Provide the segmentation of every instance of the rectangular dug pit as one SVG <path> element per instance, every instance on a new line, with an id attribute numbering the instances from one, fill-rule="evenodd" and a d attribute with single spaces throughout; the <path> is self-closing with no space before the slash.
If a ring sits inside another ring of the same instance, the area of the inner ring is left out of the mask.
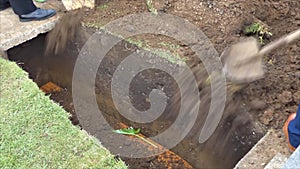
<path id="1" fill-rule="evenodd" d="M 149 168 L 154 166 L 154 168 L 166 168 L 166 163 L 173 168 L 183 168 L 187 164 L 194 168 L 233 168 L 236 164 L 263 135 L 262 131 L 255 123 L 238 101 L 239 95 L 228 97 L 224 114 L 218 127 L 209 140 L 202 144 L 199 143 L 199 138 L 200 132 L 210 107 L 210 86 L 203 86 L 199 87 L 201 102 L 196 121 L 192 128 L 182 140 L 176 145 L 170 149 L 174 154 L 170 156 L 176 156 L 185 161 L 181 164 L 176 161 L 162 159 L 162 155 L 156 155 L 152 157 L 139 158 L 121 157 L 132 168 Z M 165 109 L 159 117 L 153 121 L 148 123 L 139 123 L 125 118 L 118 110 L 111 95 L 112 78 L 119 65 L 130 55 L 134 53 L 139 53 L 142 49 L 126 41 L 122 41 L 110 49 L 98 67 L 95 84 L 87 83 L 83 81 L 78 85 L 85 91 L 96 94 L 97 106 L 106 120 L 112 128 L 117 129 L 122 127 L 121 123 L 137 128 L 141 129 L 143 135 L 150 138 L 168 130 L 177 118 L 181 106 L 178 86 L 173 78 L 166 72 L 156 69 L 150 69 L 138 72 L 131 82 L 129 94 L 130 104 L 140 111 L 147 111 L 151 106 L 151 101 L 150 97 L 151 93 L 154 89 L 164 91 L 167 99 L 167 104 Z M 113 153 L 118 154 L 115 150 L 121 149 L 112 138 L 113 133 L 111 129 L 99 130 L 90 128 L 89 125 L 101 125 L 97 119 L 90 118 L 75 111 L 73 93 L 72 95 L 74 69 L 80 50 L 87 39 L 78 39 L 74 42 L 70 42 L 64 52 L 56 55 L 50 54 L 44 55 L 46 34 L 13 48 L 8 51 L 9 59 L 16 62 L 29 72 L 30 76 L 46 93 L 50 93 L 55 97 L 54 100 L 63 106 L 66 110 L 72 114 L 73 120 L 77 120 L 77 124 L 98 138 L 106 148 L 110 149 Z M 138 148 L 138 144 L 131 139 L 126 140 L 127 147 L 134 143 Z M 179 66 L 175 64 L 167 61 L 162 56 L 159 60 L 167 62 L 171 66 Z M 144 152 L 153 151 L 146 147 L 139 150 Z M 88 102 L 82 106 L 88 108 L 91 103 Z M 108 133 L 105 138 L 101 133 L 96 132 L 104 132 Z M 200 69 L 192 70 L 199 73 L 204 71 Z M 155 140 L 159 144 L 167 142 Z M 208 77 L 207 73 L 203 73 L 203 77 Z M 88 70 L 91 67 L 87 66 L 84 70 Z M 80 98 L 79 100 L 86 100 L 84 97 Z M 82 93 L 82 96 L 86 96 L 87 93 Z"/>

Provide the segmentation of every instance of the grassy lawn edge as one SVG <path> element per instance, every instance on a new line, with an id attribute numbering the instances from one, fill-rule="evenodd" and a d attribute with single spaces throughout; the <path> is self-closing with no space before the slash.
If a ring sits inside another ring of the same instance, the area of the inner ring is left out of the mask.
<path id="1" fill-rule="evenodd" d="M 108 168 L 115 169 L 120 169 L 127 168 L 123 161 L 119 160 L 101 145 L 99 141 L 77 127 L 71 124 L 67 114 L 64 109 L 52 101 L 40 91 L 38 87 L 33 81 L 28 78 L 28 74 L 19 67 L 16 63 L 0 58 L 0 148 L 0 168 L 83 168 L 104 169 Z"/>

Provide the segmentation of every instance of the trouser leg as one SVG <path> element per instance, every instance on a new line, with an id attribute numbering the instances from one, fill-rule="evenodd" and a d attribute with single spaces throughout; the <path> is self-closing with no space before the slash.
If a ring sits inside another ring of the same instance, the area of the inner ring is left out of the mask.
<path id="1" fill-rule="evenodd" d="M 290 123 L 288 127 L 289 137 L 290 144 L 294 147 L 297 148 L 300 144 L 300 103 L 299 105 L 298 110 L 296 114 L 296 116 L 292 121 L 291 119 Z"/>
<path id="2" fill-rule="evenodd" d="M 32 0 L 9 0 L 10 5 L 12 6 L 13 10 L 17 15 L 21 15 L 30 13 L 36 10 L 37 7 L 34 4 Z"/>
<path id="3" fill-rule="evenodd" d="M 9 7 L 10 5 L 8 0 L 0 0 L 0 10 L 3 10 Z"/>

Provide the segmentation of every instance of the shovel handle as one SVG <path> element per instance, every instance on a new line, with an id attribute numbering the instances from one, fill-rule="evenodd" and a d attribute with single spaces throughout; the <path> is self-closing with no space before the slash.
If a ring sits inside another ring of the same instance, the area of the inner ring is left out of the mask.
<path id="1" fill-rule="evenodd" d="M 267 54 L 275 49 L 277 49 L 281 47 L 285 46 L 299 39 L 300 39 L 300 29 L 296 30 L 291 33 L 285 36 L 284 36 L 277 40 L 273 42 L 272 42 L 264 47 L 256 54 L 254 56 L 244 60 L 237 64 L 236 66 L 240 66 L 247 63 L 254 61 L 260 57 L 261 57 Z"/>
<path id="2" fill-rule="evenodd" d="M 275 49 L 285 46 L 299 39 L 300 39 L 300 29 L 297 30 L 277 40 L 273 42 L 272 42 L 261 49 L 258 54 L 260 56 L 262 56 L 274 50 Z"/>

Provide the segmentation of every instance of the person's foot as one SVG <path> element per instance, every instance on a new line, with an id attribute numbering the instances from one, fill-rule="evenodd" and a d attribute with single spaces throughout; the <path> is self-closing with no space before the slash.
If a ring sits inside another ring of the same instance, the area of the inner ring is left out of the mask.
<path id="1" fill-rule="evenodd" d="M 53 9 L 45 9 L 37 8 L 36 10 L 28 14 L 22 15 L 19 16 L 21 22 L 24 22 L 35 21 L 47 19 L 55 15 L 56 13 L 57 12 Z"/>
<path id="2" fill-rule="evenodd" d="M 283 127 L 283 130 L 288 143 L 288 146 L 291 151 L 295 151 L 296 148 L 295 147 L 291 145 L 289 138 L 289 136 L 288 127 L 291 121 L 295 119 L 296 115 L 296 113 L 292 113 L 294 114 L 291 114 L 285 123 Z"/>

